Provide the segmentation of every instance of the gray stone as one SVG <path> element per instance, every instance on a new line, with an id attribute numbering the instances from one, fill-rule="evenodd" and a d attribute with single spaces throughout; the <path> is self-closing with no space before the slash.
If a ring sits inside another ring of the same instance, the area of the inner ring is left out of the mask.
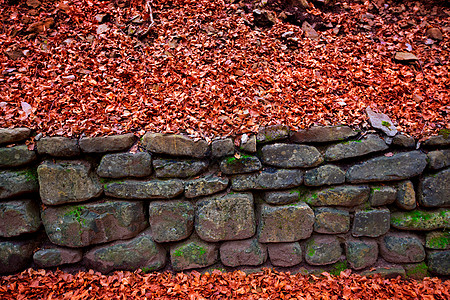
<path id="1" fill-rule="evenodd" d="M 437 136 L 431 136 L 426 140 L 421 144 L 426 147 L 441 146 L 446 146 L 450 145 L 450 134 L 446 133 L 447 134 L 441 134 Z"/>
<path id="2" fill-rule="evenodd" d="M 287 139 L 289 136 L 289 129 L 287 126 L 283 125 L 273 125 L 271 126 L 261 127 L 258 131 L 256 138 L 258 144 L 259 143 L 266 143 L 279 140 Z"/>
<path id="3" fill-rule="evenodd" d="M 382 206 L 386 205 L 391 204 L 396 200 L 397 196 L 397 189 L 391 186 L 371 186 L 370 188 L 370 192 L 369 201 L 371 206 Z"/>
<path id="4" fill-rule="evenodd" d="M 54 207 L 48 207 L 41 211 L 41 216 L 47 235 L 52 243 L 62 246 L 73 247 L 83 247 L 95 244 L 103 243 L 121 239 L 126 239 L 134 237 L 148 225 L 144 212 L 144 207 L 143 202 L 137 201 L 116 201 L 105 199 L 106 200 L 77 205 L 69 205 Z"/>
<path id="5" fill-rule="evenodd" d="M 413 137 L 410 137 L 402 134 L 398 134 L 393 137 L 392 144 L 398 146 L 407 148 L 411 148 L 415 147 L 415 141 Z"/>
<path id="6" fill-rule="evenodd" d="M 308 22 L 304 21 L 301 28 L 305 34 L 305 36 L 313 40 L 319 40 L 320 38 L 319 34 L 314 29 Z"/>
<path id="7" fill-rule="evenodd" d="M 0 199 L 4 199 L 14 197 L 25 194 L 30 193 L 37 192 L 39 187 L 38 183 L 37 176 L 34 170 L 30 169 L 23 170 L 13 171 L 6 170 L 4 171 L 0 171 Z"/>
<path id="8" fill-rule="evenodd" d="M 218 258 L 218 244 L 212 243 L 208 243 L 200 240 L 196 238 L 191 237 L 190 239 L 171 246 L 170 249 L 170 258 L 174 271 L 180 271 L 188 269 L 199 268 L 206 267 L 212 265 L 217 262 Z"/>
<path id="9" fill-rule="evenodd" d="M 184 186 L 182 181 L 178 179 L 172 179 L 168 180 L 154 180 L 142 181 L 130 180 L 114 182 L 106 184 L 104 188 L 106 197 L 107 196 L 124 199 L 166 199 L 173 198 L 183 193 L 184 189 Z"/>
<path id="10" fill-rule="evenodd" d="M 305 257 L 306 262 L 311 265 L 324 265 L 331 264 L 337 262 L 340 258 L 342 254 L 342 249 L 339 242 L 337 238 L 333 236 L 313 236 L 306 242 Z"/>
<path id="11" fill-rule="evenodd" d="M 174 241 L 178 241 L 189 237 L 193 230 L 194 224 L 194 207 L 189 201 L 152 201 L 149 206 L 149 221 L 154 240 L 159 243 Z"/>
<path id="12" fill-rule="evenodd" d="M 13 240 L 9 241 L 0 241 L 0 274 L 7 273 L 14 273 L 22 270 L 26 268 L 32 260 L 33 252 L 37 246 L 37 242 L 33 240 L 25 241 L 16 241 Z"/>
<path id="13" fill-rule="evenodd" d="M 0 167 L 15 167 L 24 165 L 28 164 L 32 162 L 36 159 L 36 152 L 28 150 L 27 145 L 20 145 L 16 146 L 7 148 L 0 148 Z"/>
<path id="14" fill-rule="evenodd" d="M 450 209 L 439 209 L 441 210 L 431 211 L 415 210 L 407 212 L 395 212 L 391 214 L 391 226 L 398 229 L 405 230 L 416 230 L 425 231 L 438 229 L 445 228 L 450 228 Z"/>
<path id="15" fill-rule="evenodd" d="M 137 138 L 131 133 L 126 134 L 98 137 L 94 137 L 80 138 L 79 142 L 79 146 L 84 153 L 102 153 L 109 152 L 126 151 L 136 142 Z"/>
<path id="16" fill-rule="evenodd" d="M 357 270 L 363 269 L 372 265 L 377 261 L 378 255 L 378 245 L 376 241 L 368 239 L 348 239 L 345 243 L 346 257 L 352 269 Z"/>
<path id="17" fill-rule="evenodd" d="M 322 143 L 326 142 L 341 141 L 356 136 L 358 133 L 347 126 L 316 126 L 318 127 L 313 127 L 293 133 L 290 138 L 292 142 L 299 143 L 306 143 L 317 142 Z"/>
<path id="18" fill-rule="evenodd" d="M 265 192 L 263 195 L 264 201 L 269 204 L 276 205 L 283 205 L 293 203 L 299 201 L 300 197 L 299 196 L 299 191 L 295 190 L 290 190 L 286 191 L 275 191 Z"/>
<path id="19" fill-rule="evenodd" d="M 267 246 L 258 242 L 257 239 L 248 239 L 246 240 L 234 241 L 230 241 L 223 243 L 220 247 L 220 256 L 222 263 L 226 266 L 234 267 L 246 265 L 247 266 L 255 266 L 263 264 L 267 259 Z"/>
<path id="20" fill-rule="evenodd" d="M 0 202 L 0 236 L 5 237 L 11 237 L 18 236 L 25 233 L 32 233 L 37 231 L 41 224 L 39 213 L 39 206 L 34 200 L 15 200 L 13 201 Z"/>
<path id="21" fill-rule="evenodd" d="M 195 140 L 182 135 L 169 134 L 153 133 L 147 133 L 142 137 L 142 142 L 145 148 L 149 151 L 156 153 L 166 154 L 178 156 L 189 156 L 199 158 L 205 157 L 208 153 L 209 149 L 208 143 L 204 140 Z"/>
<path id="22" fill-rule="evenodd" d="M 51 156 L 60 157 L 71 157 L 80 155 L 80 149 L 78 145 L 78 140 L 69 138 L 57 136 L 58 137 L 44 137 L 38 140 L 36 144 L 37 144 L 37 150 L 39 154 L 44 155 L 46 154 Z"/>
<path id="23" fill-rule="evenodd" d="M 31 132 L 31 130 L 27 128 L 0 128 L 0 144 L 9 144 L 18 142 L 26 139 L 30 136 Z"/>
<path id="24" fill-rule="evenodd" d="M 356 210 L 352 230 L 352 235 L 356 237 L 366 236 L 367 237 L 377 237 L 382 235 L 388 232 L 390 228 L 390 211 L 386 208 L 379 208 L 381 209 L 360 210 Z"/>
<path id="25" fill-rule="evenodd" d="M 283 189 L 295 187 L 300 185 L 303 181 L 303 171 L 296 169 L 278 169 L 266 168 L 258 173 L 248 174 L 236 175 L 231 178 L 232 189 L 238 191 L 242 191 L 252 189 L 260 190 L 273 189 Z"/>
<path id="26" fill-rule="evenodd" d="M 243 151 L 252 153 L 256 152 L 257 148 L 256 147 L 257 145 L 256 140 L 256 136 L 254 135 L 249 135 L 245 134 L 241 136 L 239 149 Z"/>
<path id="27" fill-rule="evenodd" d="M 419 183 L 419 188 L 418 195 L 419 201 L 422 206 L 429 207 L 450 207 L 450 168 L 449 168 L 429 176 L 425 176 Z"/>
<path id="28" fill-rule="evenodd" d="M 350 217 L 349 212 L 343 210 L 332 208 L 325 207 L 321 207 L 314 210 L 315 216 L 314 231 L 321 233 L 330 234 L 345 233 L 349 231 L 350 227 Z"/>
<path id="29" fill-rule="evenodd" d="M 235 174 L 248 173 L 260 170 L 262 167 L 260 160 L 256 156 L 244 155 L 240 155 L 239 158 L 235 157 L 228 157 L 223 159 L 220 163 L 220 170 L 225 174 Z"/>
<path id="30" fill-rule="evenodd" d="M 365 138 L 360 140 L 350 141 L 339 143 L 335 145 L 328 147 L 325 153 L 325 159 L 329 161 L 335 161 L 350 158 L 362 156 L 371 153 L 376 152 L 383 151 L 389 148 L 385 141 L 376 135 L 370 134 Z"/>
<path id="31" fill-rule="evenodd" d="M 384 132 L 387 136 L 392 137 L 393 137 L 397 134 L 397 130 L 395 126 L 392 122 L 390 118 L 386 115 L 382 113 L 377 113 L 373 111 L 370 107 L 366 107 L 366 112 L 368 116 L 371 126 Z"/>
<path id="32" fill-rule="evenodd" d="M 413 184 L 412 182 L 408 180 L 409 181 L 404 181 L 399 183 L 398 185 L 398 189 L 396 201 L 396 205 L 402 209 L 407 210 L 412 210 L 416 208 L 416 196 Z"/>
<path id="33" fill-rule="evenodd" d="M 347 180 L 352 183 L 400 180 L 410 178 L 421 174 L 427 165 L 426 155 L 418 151 L 414 151 L 410 152 L 394 154 L 392 157 L 380 157 L 374 158 L 360 164 L 352 166 L 347 172 L 346 175 Z"/>
<path id="34" fill-rule="evenodd" d="M 432 151 L 427 154 L 428 160 L 428 167 L 435 170 L 450 166 L 450 149 L 442 149 L 444 150 L 440 150 Z"/>
<path id="35" fill-rule="evenodd" d="M 198 235 L 202 240 L 213 242 L 230 240 L 243 239 L 249 238 L 255 234 L 256 228 L 255 214 L 253 207 L 253 195 L 250 193 L 232 193 L 201 199 L 196 204 L 196 209 L 195 228 Z"/>
<path id="36" fill-rule="evenodd" d="M 235 148 L 234 147 L 234 143 L 232 139 L 230 138 L 224 138 L 226 139 L 213 140 L 211 144 L 211 149 L 213 158 L 214 157 L 220 157 L 234 155 Z"/>
<path id="37" fill-rule="evenodd" d="M 343 186 L 339 186 L 327 188 L 310 193 L 305 199 L 305 202 L 313 206 L 345 206 L 349 207 L 356 206 L 362 204 L 368 200 L 370 191 L 369 187 L 364 185 L 360 186 L 345 185 Z"/>
<path id="38" fill-rule="evenodd" d="M 314 169 L 306 171 L 304 180 L 306 186 L 313 186 L 330 185 L 341 184 L 345 182 L 345 173 L 340 167 L 333 165 L 325 165 Z"/>
<path id="39" fill-rule="evenodd" d="M 300 202 L 289 205 L 281 206 L 272 206 L 262 203 L 259 221 L 258 232 L 259 242 L 264 243 L 294 242 L 296 241 L 307 238 L 312 234 L 314 221 L 314 212 L 306 203 Z"/>
<path id="40" fill-rule="evenodd" d="M 199 174 L 203 172 L 207 169 L 208 165 L 208 161 L 198 160 L 181 159 L 176 160 L 172 159 L 155 159 L 153 162 L 153 166 L 157 177 L 168 178 L 185 178 L 194 176 Z"/>
<path id="41" fill-rule="evenodd" d="M 151 155 L 146 152 L 139 152 L 137 153 L 126 153 L 108 154 L 103 156 L 97 169 L 97 173 L 100 177 L 111 178 L 134 177 L 144 177 L 149 176 L 152 172 L 152 162 Z"/>
<path id="42" fill-rule="evenodd" d="M 387 233 L 382 239 L 380 245 L 380 251 L 381 255 L 386 261 L 394 263 L 414 263 L 423 261 L 425 258 L 425 251 L 421 241 L 417 236 L 409 234 L 403 233 Z"/>
<path id="43" fill-rule="evenodd" d="M 447 251 L 437 251 L 429 252 L 427 255 L 427 260 L 429 269 L 431 273 L 438 275 L 446 276 L 450 275 L 450 250 L 445 250 Z"/>
<path id="44" fill-rule="evenodd" d="M 450 231 L 446 230 L 447 231 L 436 231 L 430 232 L 426 234 L 426 240 L 425 247 L 429 249 L 446 250 L 450 249 Z"/>
<path id="45" fill-rule="evenodd" d="M 405 270 L 402 266 L 394 265 L 396 266 L 382 267 L 377 267 L 371 268 L 368 270 L 364 271 L 359 274 L 362 276 L 370 276 L 379 275 L 384 278 L 396 278 L 399 276 L 403 278 L 407 277 L 406 276 L 406 272 Z"/>
<path id="46" fill-rule="evenodd" d="M 108 273 L 114 270 L 125 270 L 134 271 L 138 269 L 144 269 L 147 271 L 154 271 L 164 267 L 166 260 L 166 250 L 155 242 L 152 237 L 150 230 L 146 230 L 137 236 L 129 240 L 123 241 L 118 241 L 108 244 L 95 247 L 90 250 L 85 254 L 85 258 L 87 265 L 103 273 Z"/>
<path id="47" fill-rule="evenodd" d="M 59 266 L 66 264 L 71 264 L 79 262 L 82 258 L 82 254 L 83 254 L 81 249 L 74 249 L 59 247 L 55 247 L 49 248 L 42 248 L 35 252 L 33 256 L 34 261 L 39 267 L 46 268 L 54 267 Z"/>
<path id="48" fill-rule="evenodd" d="M 275 266 L 284 267 L 290 267 L 298 264 L 302 262 L 302 252 L 300 244 L 297 241 L 292 243 L 276 243 L 268 244 L 268 252 L 271 263 Z"/>
<path id="49" fill-rule="evenodd" d="M 212 176 L 208 176 L 204 177 L 187 181 L 185 183 L 185 197 L 189 198 L 193 198 L 197 197 L 210 195 L 224 190 L 228 187 L 229 179 L 225 177 Z"/>
<path id="50" fill-rule="evenodd" d="M 100 196 L 102 192 L 102 187 L 96 177 L 91 171 L 91 165 L 85 161 L 68 161 L 55 163 L 50 161 L 44 161 L 37 169 L 40 190 L 40 195 L 43 203 L 47 205 L 59 205 L 65 203 L 86 201 L 87 200 Z"/>
<path id="51" fill-rule="evenodd" d="M 323 158 L 319 151 L 314 147 L 305 145 L 289 144 L 282 144 L 278 143 L 276 144 L 267 145 L 262 148 L 262 160 L 265 164 L 276 167 L 288 168 L 307 167 L 313 167 L 318 165 L 323 162 Z"/>

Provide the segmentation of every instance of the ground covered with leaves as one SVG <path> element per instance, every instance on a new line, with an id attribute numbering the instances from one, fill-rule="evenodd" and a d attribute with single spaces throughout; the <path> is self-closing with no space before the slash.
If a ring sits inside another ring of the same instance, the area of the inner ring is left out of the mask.
<path id="1" fill-rule="evenodd" d="M 243 271 L 237 271 L 226 273 L 216 270 L 203 274 L 194 271 L 189 274 L 156 273 L 144 274 L 140 272 L 116 272 L 107 276 L 92 271 L 73 274 L 65 273 L 61 271 L 50 271 L 29 269 L 19 274 L 0 277 L 0 299 L 26 299 L 182 299 L 315 299 L 450 299 L 450 280 L 443 280 L 436 278 L 426 278 L 422 281 L 400 279 L 402 278 L 386 279 L 378 276 L 369 278 L 351 273 L 350 270 L 341 272 L 340 276 L 333 276 L 324 272 L 320 277 L 315 276 L 293 275 L 288 273 L 276 272 L 266 268 L 263 272 L 246 275 Z"/>

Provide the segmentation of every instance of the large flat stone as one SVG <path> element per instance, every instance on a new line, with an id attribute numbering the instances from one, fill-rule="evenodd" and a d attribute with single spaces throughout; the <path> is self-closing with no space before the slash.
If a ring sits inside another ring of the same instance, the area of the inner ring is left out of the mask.
<path id="1" fill-rule="evenodd" d="M 357 270 L 363 269 L 372 265 L 377 261 L 378 255 L 378 245 L 375 240 L 365 239 L 347 239 L 345 243 L 346 257 L 352 269 Z"/>
<path id="2" fill-rule="evenodd" d="M 328 147 L 325 153 L 325 159 L 329 161 L 335 161 L 350 158 L 362 156 L 371 153 L 376 152 L 383 151 L 389 148 L 385 141 L 376 135 L 370 133 L 366 138 L 359 140 L 345 142 L 341 143 Z"/>
<path id="3" fill-rule="evenodd" d="M 315 216 L 314 231 L 319 233 L 332 234 L 345 233 L 349 231 L 350 227 L 350 217 L 349 212 L 342 210 L 333 208 L 325 207 L 319 207 L 314 210 Z"/>
<path id="4" fill-rule="evenodd" d="M 223 159 L 220 163 L 220 170 L 225 174 L 231 175 L 232 174 L 238 174 L 254 172 L 259 170 L 263 167 L 260 161 L 256 156 L 246 155 L 241 155 L 238 157 L 228 157 Z"/>
<path id="5" fill-rule="evenodd" d="M 271 166 L 285 168 L 312 167 L 319 165 L 323 162 L 323 158 L 319 151 L 315 147 L 311 146 L 304 145 L 290 144 L 282 144 L 278 143 L 264 146 L 261 151 L 262 159 L 263 163 Z"/>
<path id="6" fill-rule="evenodd" d="M 302 252 L 300 244 L 297 241 L 292 243 L 273 243 L 267 244 L 269 257 L 272 265 L 282 267 L 290 267 L 298 264 L 302 262 Z"/>
<path id="7" fill-rule="evenodd" d="M 161 178 L 186 178 L 195 176 L 205 171 L 208 166 L 208 162 L 203 160 L 177 159 L 155 159 L 153 162 L 153 168 L 154 166 L 156 176 Z"/>
<path id="8" fill-rule="evenodd" d="M 260 143 L 266 143 L 274 141 L 281 140 L 285 139 L 289 137 L 289 130 L 288 126 L 277 124 L 279 125 L 275 125 L 267 126 L 259 128 L 256 138 L 257 142 Z"/>
<path id="9" fill-rule="evenodd" d="M 208 143 L 204 140 L 197 140 L 191 139 L 185 136 L 180 135 L 155 133 L 147 133 L 142 137 L 142 142 L 145 148 L 149 151 L 156 153 L 166 154 L 178 156 L 188 156 L 200 158 L 204 157 L 208 154 L 209 150 Z"/>
<path id="10" fill-rule="evenodd" d="M 92 137 L 80 138 L 79 142 L 79 146 L 84 153 L 99 153 L 112 152 L 123 151 L 127 150 L 136 142 L 137 138 L 133 133 L 129 133 L 127 134 L 117 135 L 97 137 Z"/>
<path id="11" fill-rule="evenodd" d="M 353 222 L 352 235 L 356 237 L 366 236 L 369 237 L 377 237 L 382 235 L 388 232 L 390 228 L 390 211 L 386 208 L 382 208 L 380 209 L 358 210 L 355 213 L 354 221 Z"/>
<path id="12" fill-rule="evenodd" d="M 224 242 L 220 247 L 220 256 L 222 263 L 226 266 L 232 267 L 243 266 L 255 266 L 263 264 L 267 259 L 267 246 L 263 244 L 259 243 L 257 239 L 254 238 L 245 240 Z"/>
<path id="13" fill-rule="evenodd" d="M 78 145 L 78 140 L 65 137 L 55 136 L 57 137 L 44 137 L 38 140 L 36 144 L 38 153 L 42 155 L 48 155 L 58 157 L 69 157 L 78 156 L 80 153 L 80 149 Z"/>
<path id="14" fill-rule="evenodd" d="M 421 205 L 427 207 L 450 207 L 450 169 L 445 169 L 435 174 L 428 176 L 426 176 L 420 181 L 419 186 L 418 198 Z"/>
<path id="15" fill-rule="evenodd" d="M 370 192 L 369 201 L 371 206 L 382 206 L 386 205 L 391 204 L 396 200 L 397 196 L 397 189 L 391 186 L 388 186 L 381 185 L 377 186 L 371 186 L 370 188 Z"/>
<path id="16" fill-rule="evenodd" d="M 440 150 L 432 151 L 427 154 L 428 160 L 428 165 L 430 169 L 438 170 L 439 169 L 450 166 L 450 149 L 444 149 Z"/>
<path id="17" fill-rule="evenodd" d="M 356 206 L 362 204 L 368 200 L 370 191 L 369 187 L 364 185 L 360 186 L 344 185 L 346 186 L 339 186 L 327 188 L 309 193 L 305 198 L 305 202 L 313 206 L 345 206 L 349 207 Z"/>
<path id="18" fill-rule="evenodd" d="M 384 132 L 388 137 L 394 137 L 397 133 L 397 129 L 388 116 L 382 113 L 377 113 L 373 111 L 370 107 L 367 107 L 366 110 L 371 126 Z M 397 60 L 403 61 L 406 57 L 410 58 L 409 54 L 417 60 L 417 57 L 410 53 L 404 52 L 396 52 L 394 59 Z"/>
<path id="19" fill-rule="evenodd" d="M 166 199 L 173 198 L 183 193 L 184 189 L 184 186 L 182 181 L 178 179 L 172 179 L 168 180 L 151 180 L 145 181 L 129 180 L 113 182 L 104 185 L 105 195 L 108 196 L 124 199 Z"/>
<path id="20" fill-rule="evenodd" d="M 417 236 L 411 234 L 403 233 L 388 233 L 381 239 L 380 246 L 380 251 L 381 255 L 386 261 L 394 263 L 414 263 L 423 261 L 425 258 L 425 251 L 421 241 Z"/>
<path id="21" fill-rule="evenodd" d="M 326 142 L 341 141 L 355 136 L 359 133 L 346 126 L 322 126 L 324 127 L 316 126 L 318 127 L 313 127 L 293 133 L 290 138 L 292 142 L 299 143 L 306 143 L 317 142 L 321 143 Z"/>
<path id="22" fill-rule="evenodd" d="M 199 268 L 206 267 L 212 265 L 217 262 L 218 258 L 218 251 L 219 245 L 214 243 L 208 243 L 194 237 L 187 240 L 171 246 L 170 249 L 170 258 L 174 271 L 180 271 L 188 269 Z"/>
<path id="23" fill-rule="evenodd" d="M 25 233 L 32 233 L 37 231 L 41 224 L 39 212 L 39 207 L 35 200 L 16 200 L 12 201 L 0 202 L 0 237 L 11 237 L 18 236 Z"/>
<path id="24" fill-rule="evenodd" d="M 430 137 L 421 144 L 426 147 L 447 146 L 450 145 L 450 136 L 449 134 L 445 134 L 445 135 L 432 136 Z"/>
<path id="25" fill-rule="evenodd" d="M 37 192 L 39 188 L 38 182 L 37 175 L 35 171 L 31 169 L 26 169 L 24 170 L 10 170 L 0 171 L 0 199 L 5 199 L 14 197 L 35 192 Z"/>
<path id="26" fill-rule="evenodd" d="M 12 240 L 10 241 L 0 241 L 0 274 L 7 273 L 14 273 L 22 270 L 26 268 L 32 260 L 33 252 L 38 245 L 35 240 L 21 241 L 16 241 Z"/>
<path id="27" fill-rule="evenodd" d="M 146 152 L 139 152 L 137 153 L 126 153 L 108 154 L 103 156 L 97 169 L 97 173 L 100 177 L 111 178 L 136 177 L 144 177 L 149 176 L 152 172 L 152 160 L 150 154 Z"/>
<path id="28" fill-rule="evenodd" d="M 438 251 L 428 252 L 427 255 L 427 259 L 428 265 L 430 272 L 431 272 L 436 275 L 446 276 L 450 275 L 450 250 L 445 250 L 447 251 Z"/>
<path id="29" fill-rule="evenodd" d="M 228 187 L 229 179 L 225 177 L 211 176 L 206 176 L 208 177 L 203 177 L 191 180 L 185 182 L 185 196 L 188 198 L 193 198 L 197 197 L 210 195 L 224 190 Z"/>
<path id="30" fill-rule="evenodd" d="M 333 236 L 313 236 L 306 242 L 305 255 L 305 259 L 308 264 L 313 265 L 326 265 L 331 264 L 337 262 L 340 258 L 342 254 L 342 249 L 339 242 L 337 238 Z"/>
<path id="31" fill-rule="evenodd" d="M 315 186 L 330 185 L 341 184 L 345 182 L 345 173 L 340 167 L 332 165 L 325 165 L 314 169 L 306 171 L 304 181 L 306 186 Z"/>
<path id="32" fill-rule="evenodd" d="M 450 228 L 450 209 L 441 209 L 439 210 L 431 211 L 415 210 L 407 212 L 395 212 L 391 214 L 391 226 L 398 229 L 405 230 L 418 230 L 423 231 L 434 230 L 444 228 Z"/>
<path id="33" fill-rule="evenodd" d="M 0 128 L 0 144 L 9 144 L 21 141 L 26 139 L 30 136 L 31 132 L 31 130 L 27 128 Z"/>
<path id="34" fill-rule="evenodd" d="M 299 186 L 303 181 L 303 171 L 296 169 L 277 169 L 267 168 L 257 173 L 236 175 L 231 178 L 232 189 L 237 191 L 241 191 L 253 189 L 257 190 L 276 189 L 284 189 Z"/>
<path id="35" fill-rule="evenodd" d="M 35 252 L 33 256 L 34 263 L 40 267 L 47 268 L 59 266 L 67 264 L 73 264 L 81 261 L 83 253 L 81 249 L 75 249 L 59 247 L 54 246 L 50 248 L 42 248 Z"/>
<path id="36" fill-rule="evenodd" d="M 32 162 L 36 159 L 36 155 L 35 151 L 29 151 L 26 145 L 20 145 L 16 146 L 7 148 L 0 148 L 0 167 L 15 167 L 22 166 L 28 164 Z"/>

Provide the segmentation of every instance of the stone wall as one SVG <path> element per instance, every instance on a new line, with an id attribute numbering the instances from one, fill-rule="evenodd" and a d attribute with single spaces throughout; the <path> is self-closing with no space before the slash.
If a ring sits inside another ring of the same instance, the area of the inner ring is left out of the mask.
<path id="1" fill-rule="evenodd" d="M 92 138 L 34 137 L 35 144 L 25 143 L 32 133 L 26 128 L 0 129 L 0 273 L 16 272 L 31 267 L 78 269 L 91 268 L 104 272 L 141 269 L 145 271 L 202 269 L 249 270 L 267 267 L 294 272 L 334 272 L 348 267 L 365 274 L 380 272 L 418 277 L 428 275 L 450 276 L 450 138 L 444 135 L 432 137 L 419 145 L 412 138 L 399 134 L 389 137 L 375 131 L 359 132 L 347 127 L 317 127 L 293 133 L 283 126 L 272 126 L 261 129 L 257 134 L 214 140 L 210 143 L 178 135 L 147 133 L 140 139 L 132 134 Z"/>

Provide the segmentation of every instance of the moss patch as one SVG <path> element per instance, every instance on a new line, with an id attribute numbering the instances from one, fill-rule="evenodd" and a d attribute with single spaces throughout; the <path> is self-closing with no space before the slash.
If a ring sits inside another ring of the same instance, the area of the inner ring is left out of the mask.
<path id="1" fill-rule="evenodd" d="M 391 127 L 390 129 L 391 125 L 390 123 L 386 121 L 382 121 L 381 125 L 382 124 L 385 128 L 386 126 L 390 131 Z"/>
<path id="2" fill-rule="evenodd" d="M 342 262 L 338 262 L 332 265 L 332 269 L 329 272 L 330 274 L 335 276 L 339 276 L 341 272 L 346 270 L 348 269 L 348 265 L 347 261 L 340 261 Z"/>

